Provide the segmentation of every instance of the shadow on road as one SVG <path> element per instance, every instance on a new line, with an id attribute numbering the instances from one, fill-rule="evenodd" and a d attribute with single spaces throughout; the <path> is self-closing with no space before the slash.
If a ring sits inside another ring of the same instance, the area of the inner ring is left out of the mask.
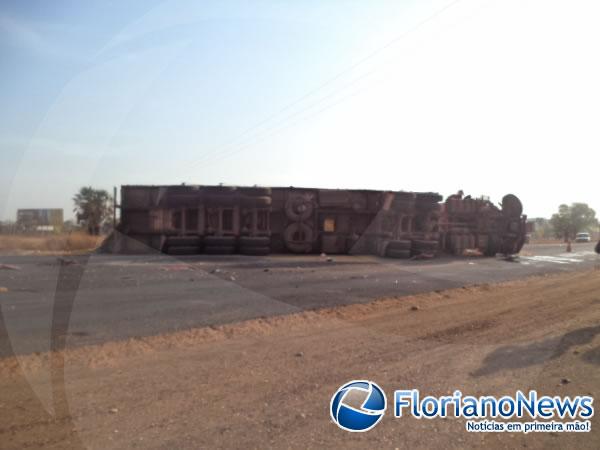
<path id="1" fill-rule="evenodd" d="M 470 375 L 477 377 L 488 375 L 506 369 L 515 369 L 527 367 L 543 363 L 549 360 L 554 359 L 562 355 L 575 346 L 590 343 L 600 332 L 600 325 L 581 328 L 577 330 L 569 332 L 560 337 L 551 338 L 523 345 L 510 345 L 499 348 L 486 356 L 481 367 Z M 596 364 L 600 364 L 600 347 L 587 352 L 582 356 L 585 361 Z"/>

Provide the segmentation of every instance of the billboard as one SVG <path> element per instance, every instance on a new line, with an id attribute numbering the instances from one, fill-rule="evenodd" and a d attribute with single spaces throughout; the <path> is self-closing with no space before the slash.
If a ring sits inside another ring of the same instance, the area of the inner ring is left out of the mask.
<path id="1" fill-rule="evenodd" d="M 27 231 L 61 231 L 63 224 L 63 209 L 19 209 L 17 212 L 17 227 L 22 230 Z"/>

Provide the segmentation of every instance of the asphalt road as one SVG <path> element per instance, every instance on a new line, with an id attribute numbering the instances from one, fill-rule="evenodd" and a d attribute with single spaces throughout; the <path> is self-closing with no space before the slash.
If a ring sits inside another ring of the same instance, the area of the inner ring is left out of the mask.
<path id="1" fill-rule="evenodd" d="M 572 253 L 566 253 L 563 245 L 527 245 L 518 260 L 508 261 L 498 258 L 441 258 L 430 261 L 404 261 L 365 256 L 333 256 L 332 261 L 320 256 L 293 256 L 281 255 L 266 257 L 224 256 L 192 256 L 188 257 L 93 255 L 68 258 L 67 264 L 52 256 L 0 256 L 0 273 L 0 287 L 8 289 L 0 294 L 0 356 L 46 351 L 65 346 L 76 346 L 157 334 L 194 327 L 212 325 L 309 309 L 364 302 L 381 297 L 399 296 L 476 284 L 506 281 L 534 275 L 588 269 L 600 264 L 591 244 L 574 244 Z"/>

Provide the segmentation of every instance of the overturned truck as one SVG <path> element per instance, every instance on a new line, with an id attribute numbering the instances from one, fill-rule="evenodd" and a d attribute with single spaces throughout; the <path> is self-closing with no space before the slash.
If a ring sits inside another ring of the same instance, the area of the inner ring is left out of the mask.
<path id="1" fill-rule="evenodd" d="M 441 253 L 460 255 L 470 251 L 486 255 L 518 253 L 525 242 L 526 222 L 519 199 L 512 194 L 506 195 L 498 207 L 486 198 L 463 197 L 462 192 L 448 197 L 444 203 L 442 196 L 436 193 L 392 191 L 320 189 L 287 187 L 177 186 L 121 186 L 121 216 L 117 231 L 106 245 L 108 251 L 120 253 L 158 251 L 170 254 L 226 254 L 265 255 L 271 253 L 373 254 L 396 258 L 431 257 Z"/>

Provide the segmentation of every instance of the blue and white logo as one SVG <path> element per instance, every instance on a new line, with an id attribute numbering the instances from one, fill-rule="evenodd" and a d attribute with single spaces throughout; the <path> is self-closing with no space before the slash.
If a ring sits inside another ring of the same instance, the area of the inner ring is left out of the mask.
<path id="1" fill-rule="evenodd" d="M 381 388 L 374 382 L 366 380 L 354 380 L 340 387 L 332 397 L 330 405 L 330 412 L 332 420 L 342 429 L 353 432 L 364 432 L 369 430 L 375 426 L 382 418 L 386 409 L 387 401 L 385 394 Z"/>

